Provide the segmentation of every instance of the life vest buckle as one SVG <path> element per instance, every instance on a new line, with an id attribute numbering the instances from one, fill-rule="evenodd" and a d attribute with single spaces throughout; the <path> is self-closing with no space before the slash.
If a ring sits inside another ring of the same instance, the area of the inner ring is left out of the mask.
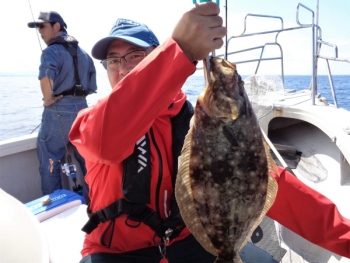
<path id="1" fill-rule="evenodd" d="M 130 227 L 132 228 L 136 228 L 140 226 L 141 224 L 141 219 L 137 217 L 130 215 L 128 215 L 125 220 L 125 224 Z M 131 223 L 131 221 L 135 222 L 136 223 Z"/>

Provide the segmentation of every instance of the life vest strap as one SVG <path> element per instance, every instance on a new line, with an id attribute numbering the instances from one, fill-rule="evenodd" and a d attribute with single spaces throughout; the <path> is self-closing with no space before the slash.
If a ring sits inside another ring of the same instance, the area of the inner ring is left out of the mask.
<path id="1" fill-rule="evenodd" d="M 84 88 L 81 83 L 80 76 L 79 78 L 78 63 L 78 56 L 77 54 L 78 42 L 74 37 L 67 35 L 63 35 L 65 36 L 59 36 L 55 38 L 50 41 L 49 46 L 56 44 L 60 44 L 64 46 L 70 54 L 73 60 L 75 83 L 73 87 L 69 90 L 63 92 L 59 94 L 55 94 L 56 97 L 60 95 L 67 96 L 65 95 L 82 96 L 86 96 L 89 94 L 88 93 Z"/>
<path id="2" fill-rule="evenodd" d="M 89 219 L 81 230 L 89 234 L 101 223 L 117 218 L 122 215 L 126 214 L 125 224 L 130 227 L 135 228 L 140 227 L 141 222 L 149 226 L 155 233 L 155 237 L 157 236 L 162 238 L 166 237 L 170 239 L 175 238 L 180 235 L 185 226 L 180 213 L 175 197 L 174 191 L 171 198 L 171 211 L 170 216 L 163 220 L 155 211 L 151 209 L 145 204 L 150 202 L 149 186 L 150 181 L 146 181 L 140 182 L 131 178 L 135 172 L 135 166 L 138 172 L 138 166 L 130 162 L 138 162 L 138 159 L 129 157 L 129 167 L 124 167 L 123 182 L 128 184 L 123 184 L 123 194 L 129 201 L 124 198 L 117 200 L 105 208 L 92 213 L 88 207 L 87 211 Z M 189 123 L 194 111 L 191 103 L 186 101 L 181 110 L 177 115 L 171 118 L 172 132 L 172 148 L 174 164 L 174 170 L 172 184 L 175 189 L 175 184 L 178 165 L 178 156 L 180 156 L 183 143 L 189 127 Z M 150 170 L 144 170 L 148 173 L 141 177 L 146 177 L 150 180 Z M 147 188 L 142 188 L 134 187 L 134 185 L 147 185 Z M 139 154 L 134 150 L 136 158 Z M 145 167 L 151 167 L 150 163 L 148 163 Z M 150 160 L 150 155 L 145 158 Z M 173 105 L 173 102 L 169 107 L 170 109 Z M 150 152 L 148 147 L 146 152 Z M 136 179 L 141 178 L 138 175 Z"/>
<path id="3" fill-rule="evenodd" d="M 89 218 L 88 222 L 83 226 L 82 231 L 83 231 L 89 234 L 95 229 L 97 228 L 100 223 L 103 223 L 109 220 L 117 218 L 123 214 L 127 214 L 128 216 L 125 222 L 130 227 L 137 227 L 141 224 L 132 225 L 129 221 L 130 220 L 138 222 L 142 222 L 150 227 L 158 234 L 165 234 L 161 233 L 165 227 L 163 227 L 164 220 L 162 220 L 156 212 L 151 209 L 145 204 L 132 203 L 123 198 L 124 199 L 119 199 L 111 204 L 105 208 L 92 213 L 91 212 L 88 205 L 87 211 Z"/>

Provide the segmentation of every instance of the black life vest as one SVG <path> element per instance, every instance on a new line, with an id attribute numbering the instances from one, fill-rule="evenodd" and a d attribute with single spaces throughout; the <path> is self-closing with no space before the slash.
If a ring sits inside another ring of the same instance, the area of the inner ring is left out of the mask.
<path id="1" fill-rule="evenodd" d="M 52 39 L 48 45 L 49 46 L 56 44 L 60 44 L 64 46 L 70 54 L 72 56 L 74 69 L 75 83 L 71 89 L 55 95 L 55 96 L 64 95 L 83 96 L 87 96 L 88 94 L 87 92 L 82 85 L 80 79 L 78 69 L 78 61 L 77 52 L 78 44 L 79 42 L 73 37 L 69 35 L 64 35 L 62 36 L 58 36 Z"/>
<path id="2" fill-rule="evenodd" d="M 89 234 L 101 223 L 114 219 L 124 214 L 128 215 L 125 224 L 133 228 L 137 228 L 142 222 L 155 231 L 155 235 L 162 238 L 166 236 L 171 239 L 177 237 L 181 232 L 185 226 L 180 214 L 178 206 L 175 197 L 175 190 L 171 198 L 171 211 L 170 216 L 163 220 L 158 213 L 147 206 L 150 202 L 150 186 L 151 182 L 150 159 L 150 140 L 147 134 L 136 143 L 134 151 L 123 163 L 124 167 L 122 188 L 124 198 L 119 199 L 103 209 L 97 211 L 93 213 L 87 208 L 89 219 L 81 230 Z M 172 147 L 174 166 L 174 174 L 172 182 L 174 188 L 178 167 L 178 157 L 180 156 L 185 137 L 189 129 L 189 123 L 194 112 L 192 104 L 187 100 L 178 114 L 171 119 L 172 129 Z M 152 137 L 153 132 L 151 128 L 150 133 Z"/>

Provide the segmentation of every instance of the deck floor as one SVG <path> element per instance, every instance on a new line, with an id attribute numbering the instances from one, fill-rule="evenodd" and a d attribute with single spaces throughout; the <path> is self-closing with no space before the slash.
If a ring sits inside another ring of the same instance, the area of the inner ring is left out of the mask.
<path id="1" fill-rule="evenodd" d="M 348 200 L 350 200 L 350 186 L 346 185 L 340 185 L 340 167 L 339 163 L 340 153 L 338 147 L 332 142 L 330 138 L 316 127 L 306 122 L 301 122 L 288 127 L 269 132 L 269 138 L 274 143 L 295 147 L 298 151 L 302 152 L 301 157 L 296 169 L 292 169 L 296 176 L 305 184 L 323 194 L 336 204 L 341 214 L 346 218 L 350 218 L 350 212 L 348 204 Z M 282 232 L 283 236 L 290 237 L 295 236 L 298 243 L 295 249 L 299 254 L 296 253 L 289 248 L 294 246 L 292 239 L 286 241 L 288 245 L 282 242 L 281 246 L 288 250 L 281 262 L 284 263 L 293 263 L 316 262 L 321 263 L 350 262 L 350 259 L 345 258 L 330 252 L 319 247 L 298 236 L 289 230 L 278 225 L 276 231 Z M 300 249 L 303 246 L 305 250 Z"/>

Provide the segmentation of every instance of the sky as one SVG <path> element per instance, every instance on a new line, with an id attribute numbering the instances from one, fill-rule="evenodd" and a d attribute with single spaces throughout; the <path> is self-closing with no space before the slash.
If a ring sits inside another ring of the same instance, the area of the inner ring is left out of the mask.
<path id="1" fill-rule="evenodd" d="M 193 6 L 192 0 L 97 0 L 0 0 L 0 32 L 1 38 L 0 61 L 0 73 L 37 73 L 39 65 L 41 52 L 46 46 L 34 29 L 27 28 L 27 23 L 37 19 L 40 11 L 47 11 L 51 10 L 59 12 L 68 26 L 68 33 L 76 38 L 82 47 L 89 55 L 94 44 L 102 38 L 107 36 L 114 22 L 119 18 L 125 18 L 144 23 L 150 27 L 161 42 L 165 41 L 171 34 L 174 27 L 184 12 L 190 10 Z M 289 0 L 227 0 L 228 9 L 227 13 L 228 37 L 241 35 L 244 27 L 244 18 L 248 13 L 278 16 L 283 18 L 283 28 L 296 27 L 296 7 L 299 1 Z M 338 56 L 350 60 L 350 0 L 320 0 L 319 7 L 319 24 L 322 29 L 322 40 L 338 45 Z M 281 33 L 278 37 L 279 42 L 282 46 L 284 58 L 284 75 L 310 75 L 312 70 L 311 61 L 311 28 L 306 29 L 296 30 Z M 236 38 L 230 41 L 228 48 L 230 52 L 262 45 L 267 42 L 275 42 L 275 33 L 263 36 L 250 38 Z M 281 28 L 280 19 L 272 19 L 249 17 L 246 23 L 247 28 L 246 32 L 250 33 Z M 261 63 L 258 73 L 265 74 L 281 74 L 280 59 Z M 341 62 L 341 63 L 330 62 L 332 74 L 343 75 L 350 75 L 350 63 Z M 250 59 L 259 58 L 260 49 L 241 55 L 235 55 L 229 56 L 229 60 L 233 62 Z M 257 63 L 238 64 L 238 72 L 242 75 L 248 75 L 254 73 Z M 300 23 L 310 24 L 312 20 L 312 13 L 306 9 L 299 7 Z M 269 45 L 265 50 L 264 57 L 280 57 L 279 49 L 276 45 Z M 316 11 L 317 0 L 301 0 L 302 4 L 315 11 Z M 322 55 L 334 56 L 334 49 L 324 46 L 321 50 Z M 327 75 L 326 64 L 323 59 L 319 65 L 319 75 Z M 104 70 L 98 60 L 93 59 L 98 73 L 104 74 Z M 225 0 L 220 0 L 221 15 L 225 20 Z M 215 54 L 222 54 L 224 50 L 218 50 Z"/>

